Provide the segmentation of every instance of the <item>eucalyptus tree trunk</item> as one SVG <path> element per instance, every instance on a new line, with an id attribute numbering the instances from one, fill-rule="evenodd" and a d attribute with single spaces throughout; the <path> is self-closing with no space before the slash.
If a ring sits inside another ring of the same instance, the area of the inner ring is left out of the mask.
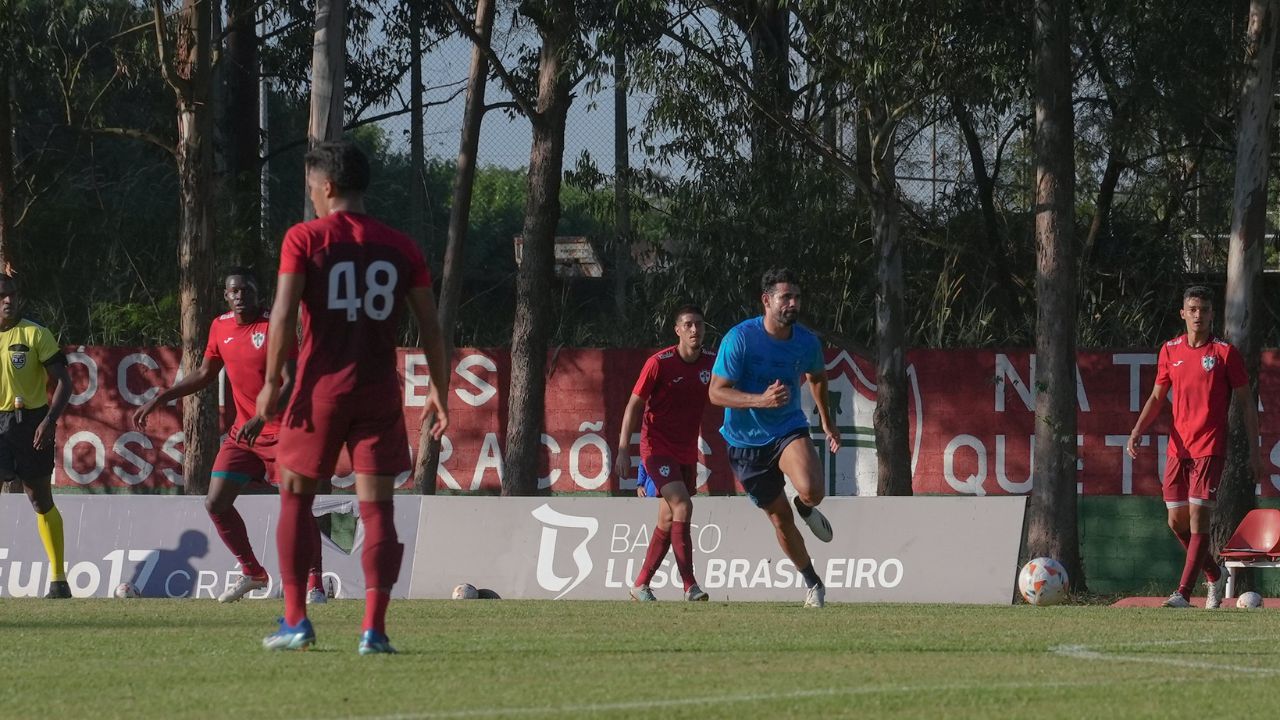
<path id="1" fill-rule="evenodd" d="M 255 233 L 249 230 L 259 216 L 258 172 L 259 166 L 259 67 L 256 7 L 258 0 L 227 0 L 226 49 L 221 62 L 225 88 L 225 103 L 218 103 L 222 119 L 219 123 L 226 144 L 225 157 L 227 211 L 222 215 L 233 223 L 236 231 L 223 236 L 234 240 L 233 257 L 242 265 L 257 266 L 264 257 L 265 248 Z"/>
<path id="2" fill-rule="evenodd" d="M 1035 166 L 1034 213 L 1037 250 L 1036 413 L 1033 475 L 1035 479 L 1028 510 L 1025 550 L 1029 555 L 1055 557 L 1066 567 L 1074 591 L 1086 588 L 1078 545 L 1076 474 L 1076 318 L 1077 308 L 1076 265 L 1073 234 L 1074 176 L 1072 85 L 1070 42 L 1071 3 L 1067 0 L 1036 0 L 1034 11 L 1035 95 L 1035 134 L 1033 151 Z"/>
<path id="3" fill-rule="evenodd" d="M 0 53 L 0 272 L 9 273 L 16 267 L 16 235 L 14 227 L 14 194 L 16 190 L 14 174 L 13 153 L 13 137 L 14 133 L 12 109 L 10 95 L 10 71 L 6 57 Z"/>
<path id="4" fill-rule="evenodd" d="M 425 204 L 426 200 L 422 60 L 422 0 L 408 0 L 410 16 L 409 26 L 410 36 L 410 141 L 409 145 L 411 174 L 409 199 L 410 205 L 410 235 L 419 243 L 425 245 Z"/>
<path id="5" fill-rule="evenodd" d="M 212 13 L 221 12 L 220 3 L 185 0 L 178 17 L 175 69 L 171 72 L 161 57 L 163 70 L 175 92 L 177 129 L 176 158 L 180 205 L 178 247 L 181 348 L 181 368 L 184 375 L 192 373 L 202 362 L 206 329 L 214 313 L 213 282 L 216 188 L 213 178 L 213 153 L 212 140 L 214 113 L 211 105 L 210 68 Z M 183 466 L 184 489 L 187 494 L 206 494 L 209 476 L 219 443 L 219 424 L 213 387 L 183 398 L 183 423 L 184 443 Z M 162 54 L 166 45 L 161 0 L 154 0 L 155 25 Z"/>
<path id="6" fill-rule="evenodd" d="M 531 495 L 537 492 L 540 445 L 544 422 L 547 352 L 552 320 L 550 302 L 554 280 L 554 240 L 561 211 L 560 194 L 563 166 L 565 119 L 571 100 L 571 43 L 576 34 L 574 4 L 569 0 L 554 0 L 542 8 L 544 12 L 536 21 L 543 42 L 539 62 L 536 114 L 531 118 L 532 134 L 523 235 L 522 261 L 517 274 L 515 314 L 511 348 L 510 396 L 502 486 L 502 495 Z"/>
<path id="7" fill-rule="evenodd" d="M 1279 0 L 1253 0 L 1250 5 L 1246 51 L 1246 74 L 1241 88 L 1232 222 L 1229 244 L 1224 314 L 1226 337 L 1242 354 L 1256 394 L 1260 361 L 1261 339 L 1257 331 L 1257 316 L 1264 311 L 1259 296 L 1266 226 L 1267 185 L 1272 128 L 1272 94 L 1274 90 L 1274 61 L 1280 5 Z M 1222 547 L 1246 513 L 1255 506 L 1255 483 L 1264 479 L 1253 477 L 1250 465 L 1249 442 L 1238 403 L 1233 402 L 1230 417 L 1230 449 L 1214 515 L 1213 534 L 1215 547 Z"/>
<path id="8" fill-rule="evenodd" d="M 322 142 L 340 139 L 343 132 L 344 108 L 346 15 L 346 0 L 316 0 L 312 66 L 312 80 L 308 134 L 308 149 Z M 304 180 L 304 218 L 310 220 L 316 217 Z"/>
<path id="9" fill-rule="evenodd" d="M 630 169 L 629 154 L 626 51 L 622 19 L 620 15 L 617 24 L 618 45 L 614 52 L 614 149 L 615 153 L 614 182 L 615 214 L 614 263 L 614 292 L 615 314 L 617 321 L 624 326 L 628 313 L 628 292 L 632 261 L 632 226 L 629 187 L 629 175 Z"/>
<path id="10" fill-rule="evenodd" d="M 877 288 L 875 300 L 876 327 L 877 399 L 873 420 L 878 467 L 877 480 L 877 495 L 913 495 L 908 414 L 904 305 L 905 287 L 902 259 L 900 209 L 896 178 L 896 123 L 888 118 L 883 106 L 878 106 L 870 112 L 869 126 L 857 149 L 867 156 L 859 159 L 858 167 L 862 169 L 866 185 L 871 188 L 870 196 L 877 274 Z"/>
<path id="11" fill-rule="evenodd" d="M 482 42 L 473 44 L 469 77 L 455 177 L 439 299 L 438 316 L 445 347 L 446 362 L 452 366 L 455 345 L 455 330 L 463 280 L 466 238 L 477 166 L 477 150 L 485 109 L 485 101 L 489 64 L 483 46 L 489 42 L 495 15 L 495 0 L 479 0 L 476 9 L 475 32 Z M 435 494 L 442 445 L 427 432 L 434 418 L 424 417 L 415 470 L 415 489 L 422 494 Z"/>

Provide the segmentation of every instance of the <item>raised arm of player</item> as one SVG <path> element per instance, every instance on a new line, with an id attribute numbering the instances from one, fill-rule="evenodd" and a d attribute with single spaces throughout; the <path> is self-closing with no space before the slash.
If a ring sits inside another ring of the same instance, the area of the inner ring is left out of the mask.
<path id="1" fill-rule="evenodd" d="M 149 415 L 161 404 L 198 392 L 208 387 L 216 380 L 224 365 L 222 359 L 217 357 L 205 357 L 200 366 L 171 387 L 161 392 L 137 409 L 132 418 L 134 426 L 141 431 L 145 431 Z"/>
<path id="2" fill-rule="evenodd" d="M 434 413 L 435 419 L 430 430 L 432 437 L 438 440 L 448 428 L 449 422 L 447 402 L 450 373 L 446 363 L 443 337 L 437 315 L 437 308 L 429 287 L 419 286 L 410 288 L 406 296 L 409 305 L 418 325 L 421 346 L 427 358 L 430 382 L 423 412 L 428 415 Z"/>
<path id="3" fill-rule="evenodd" d="M 840 448 L 840 435 L 835 425 L 831 420 L 828 401 L 828 377 L 825 369 L 807 374 L 807 379 L 827 442 L 831 453 L 837 453 Z"/>
<path id="4" fill-rule="evenodd" d="M 1256 406 L 1256 401 L 1250 387 L 1247 383 L 1233 390 L 1235 401 L 1240 405 L 1250 449 L 1250 463 L 1253 470 L 1255 482 L 1261 482 L 1267 473 L 1262 460 L 1259 441 L 1259 423 Z"/>
<path id="5" fill-rule="evenodd" d="M 631 468 L 631 438 L 638 429 L 646 400 L 636 394 L 632 394 L 625 408 L 618 441 L 614 464 L 614 470 L 616 477 L 620 480 L 629 475 Z M 639 488 L 640 492 L 643 492 L 643 488 Z"/>
<path id="6" fill-rule="evenodd" d="M 268 354 L 263 387 L 258 396 L 255 410 L 256 415 L 270 419 L 278 414 L 284 382 L 284 366 L 290 355 L 290 343 L 297 344 L 298 307 L 305 288 L 305 276 L 300 273 L 284 273 L 279 275 L 268 333 Z"/>
<path id="7" fill-rule="evenodd" d="M 1126 450 L 1131 458 L 1137 458 L 1137 441 L 1147 426 L 1159 413 L 1164 399 L 1168 394 L 1168 386 L 1157 383 L 1143 408 L 1136 423 L 1131 432 L 1126 445 Z"/>

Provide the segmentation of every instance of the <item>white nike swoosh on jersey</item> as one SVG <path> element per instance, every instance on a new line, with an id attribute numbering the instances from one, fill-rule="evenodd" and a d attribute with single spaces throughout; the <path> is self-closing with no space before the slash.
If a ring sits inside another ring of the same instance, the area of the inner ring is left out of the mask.
<path id="1" fill-rule="evenodd" d="M 230 337 L 224 339 L 224 344 L 228 344 L 235 338 Z"/>
<path id="2" fill-rule="evenodd" d="M 1178 360 L 1180 361 L 1173 362 L 1172 365 L 1173 367 L 1177 367 L 1181 365 L 1185 361 Z"/>
<path id="3" fill-rule="evenodd" d="M 680 376 L 673 378 L 672 382 L 674 383 L 678 383 L 682 381 L 683 380 L 683 376 Z"/>

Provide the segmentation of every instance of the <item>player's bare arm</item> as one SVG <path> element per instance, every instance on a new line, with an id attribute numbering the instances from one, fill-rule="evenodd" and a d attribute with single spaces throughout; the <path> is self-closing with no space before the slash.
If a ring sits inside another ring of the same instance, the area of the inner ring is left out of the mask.
<path id="1" fill-rule="evenodd" d="M 709 385 L 708 398 L 711 403 L 718 406 L 737 409 L 760 408 L 775 408 L 785 406 L 789 401 L 789 391 L 785 385 L 776 380 L 761 394 L 749 393 L 736 389 L 729 379 L 713 374 Z"/>
<path id="2" fill-rule="evenodd" d="M 206 357 L 198 368 L 171 387 L 159 393 L 136 410 L 132 419 L 135 428 L 145 432 L 149 415 L 160 405 L 182 397 L 196 393 L 208 387 L 216 380 L 224 365 L 220 358 Z"/>
<path id="3" fill-rule="evenodd" d="M 285 362 L 282 372 L 282 383 L 276 411 L 282 412 L 287 405 L 292 392 L 296 366 L 296 360 L 290 359 Z M 258 436 L 266 423 L 266 417 L 256 414 L 239 429 L 236 440 L 252 447 Z"/>
<path id="4" fill-rule="evenodd" d="M 65 357 L 59 352 L 44 364 L 47 373 L 55 380 L 56 384 L 47 414 L 36 430 L 33 440 L 33 447 L 37 449 L 43 449 L 54 441 L 57 421 L 65 408 L 70 396 L 71 383 Z"/>
<path id="5" fill-rule="evenodd" d="M 1253 471 L 1255 482 L 1260 482 L 1267 476 L 1267 472 L 1262 460 L 1259 439 L 1259 424 L 1256 406 L 1256 402 L 1249 384 L 1233 389 L 1234 400 L 1240 405 L 1250 450 L 1250 464 Z"/>
<path id="6" fill-rule="evenodd" d="M 298 307 L 305 288 L 305 275 L 298 273 L 279 274 L 268 332 L 268 352 L 263 387 L 257 399 L 255 414 L 269 419 L 278 415 L 284 382 L 283 376 L 285 364 L 290 355 L 290 343 L 297 343 Z"/>
<path id="7" fill-rule="evenodd" d="M 624 411 L 614 463 L 614 470 L 616 477 L 620 480 L 628 475 L 631 469 L 630 439 L 639 427 L 641 414 L 646 400 L 632 393 Z M 643 497 L 644 487 L 637 487 L 637 494 Z"/>
<path id="8" fill-rule="evenodd" d="M 1135 425 L 1132 430 L 1126 444 L 1126 450 L 1130 458 L 1137 458 L 1137 444 L 1142 433 L 1160 411 L 1163 402 L 1168 393 L 1168 387 L 1157 383 L 1144 406 Z"/>
<path id="9" fill-rule="evenodd" d="M 427 358 L 430 383 L 423 413 L 434 414 L 435 419 L 430 431 L 433 438 L 440 439 L 449 426 L 447 402 L 450 373 L 445 357 L 444 341 L 438 319 L 436 305 L 429 287 L 413 287 L 408 291 L 406 298 L 418 324 L 421 346 Z"/>
<path id="10" fill-rule="evenodd" d="M 829 448 L 831 453 L 837 453 L 840 448 L 840 435 L 830 416 L 828 397 L 828 376 L 824 370 L 816 373 L 808 373 L 806 376 Z"/>

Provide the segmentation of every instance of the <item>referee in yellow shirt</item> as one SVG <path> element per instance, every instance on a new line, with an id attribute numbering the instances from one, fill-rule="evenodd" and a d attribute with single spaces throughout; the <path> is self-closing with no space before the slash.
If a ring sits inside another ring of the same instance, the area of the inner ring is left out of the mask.
<path id="1" fill-rule="evenodd" d="M 71 591 L 65 575 L 63 524 L 51 491 L 56 425 L 70 395 L 71 385 L 65 358 L 53 333 L 42 326 L 21 318 L 17 284 L 10 275 L 0 274 L 0 481 L 20 480 L 36 513 L 39 533 L 51 566 L 48 598 L 71 598 Z M 52 399 L 48 400 L 48 385 L 50 376 L 56 381 Z"/>

